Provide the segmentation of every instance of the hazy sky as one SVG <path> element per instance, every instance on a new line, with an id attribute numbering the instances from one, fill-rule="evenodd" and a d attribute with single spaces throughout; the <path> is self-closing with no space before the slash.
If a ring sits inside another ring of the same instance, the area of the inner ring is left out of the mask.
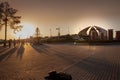
<path id="1" fill-rule="evenodd" d="M 22 16 L 22 20 L 23 22 L 27 22 L 34 25 L 36 28 L 36 26 L 40 27 L 41 33 L 42 34 L 45 36 L 45 35 L 49 35 L 50 32 L 49 31 L 50 27 L 52 29 L 52 33 L 53 35 L 57 35 L 57 31 L 54 29 L 57 27 L 61 27 L 61 33 L 63 34 L 67 34 L 68 28 L 68 24 L 70 27 L 70 33 L 78 33 L 79 31 L 80 30 L 88 26 L 93 25 L 100 26 L 106 29 L 111 28 L 115 29 L 116 30 L 120 30 L 120 0 L 7 0 L 10 2 L 11 6 L 19 10 L 17 14 Z"/>

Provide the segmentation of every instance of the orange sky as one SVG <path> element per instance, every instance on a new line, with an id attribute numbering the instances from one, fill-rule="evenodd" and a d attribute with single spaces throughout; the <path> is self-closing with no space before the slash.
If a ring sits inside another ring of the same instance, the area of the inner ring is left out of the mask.
<path id="1" fill-rule="evenodd" d="M 68 32 L 68 26 L 69 24 L 70 34 L 76 33 L 80 32 L 78 31 L 86 27 L 93 25 L 99 26 L 105 28 L 105 29 L 112 28 L 116 30 L 120 30 L 120 9 L 120 1 L 118 0 L 8 0 L 11 6 L 19 10 L 18 11 L 18 15 L 22 16 L 22 22 L 27 23 L 35 27 L 39 27 L 41 32 L 42 36 L 49 36 L 50 31 L 49 30 L 51 27 L 52 31 L 52 35 L 57 35 L 56 27 L 60 27 L 61 29 L 61 34 L 67 34 Z M 0 36 L 2 35 L 3 37 L 3 32 Z M 35 31 L 33 30 L 34 31 L 30 33 L 32 33 Z M 28 26 L 23 26 L 26 27 Z"/>

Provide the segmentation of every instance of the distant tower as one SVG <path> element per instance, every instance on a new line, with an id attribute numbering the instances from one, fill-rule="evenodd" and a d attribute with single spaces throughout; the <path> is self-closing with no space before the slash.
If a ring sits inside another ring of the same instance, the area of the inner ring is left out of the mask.
<path id="1" fill-rule="evenodd" d="M 37 39 L 37 43 L 39 43 L 40 33 L 40 31 L 38 27 L 37 27 L 35 31 L 37 33 L 35 34 Z"/>
<path id="2" fill-rule="evenodd" d="M 120 40 L 120 31 L 116 31 L 116 40 Z"/>
<path id="3" fill-rule="evenodd" d="M 40 35 L 40 31 L 38 27 L 37 26 L 35 33 L 36 31 L 36 37 L 39 37 Z"/>
<path id="4" fill-rule="evenodd" d="M 113 39 L 113 29 L 108 29 L 108 40 L 112 41 Z"/>

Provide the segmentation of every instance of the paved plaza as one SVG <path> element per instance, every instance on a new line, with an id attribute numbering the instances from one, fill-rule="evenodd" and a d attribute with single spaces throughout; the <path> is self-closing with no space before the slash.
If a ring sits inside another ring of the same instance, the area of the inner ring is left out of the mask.
<path id="1" fill-rule="evenodd" d="M 0 47 L 0 80 L 44 80 L 44 77 L 47 76 L 50 71 L 55 70 L 59 72 L 65 72 L 72 75 L 73 79 L 74 80 L 120 80 L 120 46 L 118 45 L 102 45 L 98 46 L 92 45 L 83 45 L 63 44 L 48 44 L 38 45 L 40 46 L 34 45 L 27 44 L 23 45 L 17 45 L 16 47 L 6 48 L 8 47 L 4 48 Z"/>

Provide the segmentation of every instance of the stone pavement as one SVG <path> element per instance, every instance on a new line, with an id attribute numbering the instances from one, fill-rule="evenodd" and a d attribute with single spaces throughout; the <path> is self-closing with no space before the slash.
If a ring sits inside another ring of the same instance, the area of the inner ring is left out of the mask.
<path id="1" fill-rule="evenodd" d="M 95 54 L 89 57 L 79 61 L 65 70 L 64 71 L 72 75 L 73 79 L 74 80 L 120 80 L 120 54 L 118 50 L 117 49 L 117 45 L 115 49 L 115 47 L 109 49 L 108 47 L 107 49 L 107 45 L 104 50 L 105 51 L 100 51 L 103 53 Z M 115 50 L 116 48 L 116 52 Z"/>
<path id="2" fill-rule="evenodd" d="M 7 47 L 0 47 L 0 54 L 10 48 Z"/>
<path id="3" fill-rule="evenodd" d="M 119 69 L 120 63 L 120 46 L 118 45 L 114 45 L 106 46 L 108 45 L 99 46 L 79 45 L 57 44 L 51 45 L 53 44 L 45 44 L 43 45 L 38 46 L 34 45 L 22 45 L 18 47 L 12 48 L 11 50 L 0 55 L 0 80 L 44 80 L 44 77 L 49 74 L 47 73 L 50 71 L 55 70 L 59 72 L 62 71 L 67 72 L 67 73 L 72 75 L 73 79 L 74 80 L 120 80 L 120 67 Z"/>

